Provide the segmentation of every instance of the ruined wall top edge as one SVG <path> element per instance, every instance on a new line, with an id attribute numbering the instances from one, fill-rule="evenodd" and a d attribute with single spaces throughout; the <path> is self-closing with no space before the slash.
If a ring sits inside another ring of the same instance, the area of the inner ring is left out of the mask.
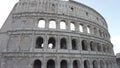
<path id="1" fill-rule="evenodd" d="M 81 3 L 75 1 L 69 0 L 71 1 L 56 0 L 21 0 L 16 4 L 14 12 L 15 14 L 24 13 L 45 13 L 50 14 L 63 15 L 71 17 L 75 17 L 79 19 L 82 19 L 94 22 L 97 24 L 98 24 L 107 29 L 108 27 L 106 22 L 104 18 L 95 10 Z"/>

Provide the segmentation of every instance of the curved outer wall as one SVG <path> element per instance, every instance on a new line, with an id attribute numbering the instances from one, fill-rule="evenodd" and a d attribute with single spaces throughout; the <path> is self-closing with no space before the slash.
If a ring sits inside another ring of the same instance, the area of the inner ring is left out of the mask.
<path id="1" fill-rule="evenodd" d="M 97 12 L 93 9 L 80 3 L 74 1 L 70 1 L 50 0 L 20 0 L 14 7 L 0 31 L 0 68 L 37 68 L 35 64 L 38 64 L 39 68 L 66 68 L 65 65 L 69 68 L 117 68 L 116 60 L 114 54 L 113 50 L 113 46 L 110 40 L 110 34 L 109 34 L 107 25 L 105 19 Z M 44 28 L 42 28 L 38 27 L 38 24 L 41 20 L 45 22 Z M 64 22 L 66 26 L 65 29 L 61 29 L 61 25 L 59 23 Z M 51 27 L 50 26 L 50 21 L 55 22 L 55 28 Z M 75 26 L 75 27 L 71 26 L 71 24 Z M 73 27 L 74 29 L 70 28 Z"/>

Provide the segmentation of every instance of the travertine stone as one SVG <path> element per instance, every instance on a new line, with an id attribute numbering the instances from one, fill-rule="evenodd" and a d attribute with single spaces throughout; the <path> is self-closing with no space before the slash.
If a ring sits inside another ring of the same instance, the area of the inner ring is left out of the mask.
<path id="1" fill-rule="evenodd" d="M 111 42 L 110 41 L 110 35 L 108 31 L 108 27 L 106 22 L 104 18 L 95 10 L 85 5 L 80 3 L 73 0 L 68 1 L 58 0 L 19 0 L 19 1 L 14 7 L 4 24 L 0 31 L 0 68 L 39 68 L 37 67 L 36 66 L 37 63 L 39 67 L 40 68 L 117 68 L 117 66 L 115 56 L 113 50 L 113 46 Z M 44 20 L 45 22 L 45 28 L 41 28 L 37 26 L 40 20 Z M 55 28 L 49 28 L 49 23 L 50 21 L 54 21 L 56 26 Z M 67 29 L 60 29 L 60 21 L 65 22 L 66 28 Z M 75 26 L 74 29 L 76 30 L 71 30 L 71 23 Z M 91 45 L 92 46 L 96 49 L 92 50 L 90 49 L 92 49 Z M 81 29 L 78 25 L 82 24 L 82 25 Z M 90 44 L 91 41 L 95 43 L 96 44 Z M 83 32 L 79 32 L 82 28 Z M 100 48 L 101 48 L 99 52 L 98 48 Z M 100 47 L 99 47 L 98 47 L 98 42 Z"/>

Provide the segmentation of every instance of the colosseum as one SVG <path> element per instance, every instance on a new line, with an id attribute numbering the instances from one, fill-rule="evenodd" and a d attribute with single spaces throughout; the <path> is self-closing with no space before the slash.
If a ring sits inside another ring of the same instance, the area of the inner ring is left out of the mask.
<path id="1" fill-rule="evenodd" d="M 0 31 L 0 68 L 118 68 L 117 65 L 116 60 L 113 49 L 113 46 L 110 40 L 110 35 L 108 31 L 108 27 L 106 22 L 104 18 L 95 10 L 81 3 L 77 2 L 73 0 L 66 1 L 62 0 L 19 0 L 15 5 L 13 9 L 5 22 L 2 27 Z"/>

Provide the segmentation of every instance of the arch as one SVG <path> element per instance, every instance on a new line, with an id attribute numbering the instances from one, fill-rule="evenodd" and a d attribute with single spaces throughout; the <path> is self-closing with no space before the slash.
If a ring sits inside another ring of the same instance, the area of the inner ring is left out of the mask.
<path id="1" fill-rule="evenodd" d="M 100 60 L 100 68 L 105 68 L 105 64 L 104 64 L 103 60 Z"/>
<path id="2" fill-rule="evenodd" d="M 76 39 L 72 39 L 72 48 L 73 50 L 77 50 L 77 44 Z"/>
<path id="3" fill-rule="evenodd" d="M 38 27 L 41 28 L 45 28 L 45 21 L 46 20 L 42 19 L 38 21 Z"/>
<path id="4" fill-rule="evenodd" d="M 97 35 L 97 30 L 94 26 L 94 34 Z"/>
<path id="5" fill-rule="evenodd" d="M 98 68 L 98 65 L 96 60 L 94 60 L 92 64 L 93 64 L 93 68 Z"/>
<path id="6" fill-rule="evenodd" d="M 60 64 L 60 68 L 68 68 L 67 61 L 66 60 L 62 60 Z"/>
<path id="7" fill-rule="evenodd" d="M 103 52 L 106 52 L 106 48 L 104 44 L 103 45 Z"/>
<path id="8" fill-rule="evenodd" d="M 90 26 L 87 26 L 87 33 L 90 33 Z"/>
<path id="9" fill-rule="evenodd" d="M 47 64 L 47 68 L 55 68 L 55 61 L 53 60 L 48 60 Z"/>
<path id="10" fill-rule="evenodd" d="M 81 45 L 82 43 L 82 50 L 87 50 L 87 41 L 86 40 L 82 40 Z"/>
<path id="11" fill-rule="evenodd" d="M 33 68 L 41 68 L 41 61 L 39 60 L 35 60 L 33 66 Z"/>
<path id="12" fill-rule="evenodd" d="M 93 41 L 91 41 L 90 44 L 91 51 L 95 51 L 95 45 Z"/>
<path id="13" fill-rule="evenodd" d="M 106 68 L 109 68 L 109 63 L 110 62 L 106 61 Z"/>
<path id="14" fill-rule="evenodd" d="M 79 62 L 76 60 L 74 60 L 73 63 L 73 68 L 79 68 Z"/>
<path id="15" fill-rule="evenodd" d="M 102 33 L 100 29 L 99 32 L 100 37 L 102 37 Z"/>
<path id="16" fill-rule="evenodd" d="M 72 22 L 70 24 L 70 29 L 73 31 L 75 31 L 75 24 L 76 23 Z"/>
<path id="17" fill-rule="evenodd" d="M 51 37 L 50 37 L 48 41 L 48 48 L 50 49 L 54 49 L 55 48 L 55 44 L 56 44 L 55 38 Z"/>
<path id="18" fill-rule="evenodd" d="M 43 48 L 44 44 L 43 46 L 43 38 L 42 37 L 38 37 L 36 41 L 36 45 L 35 48 Z"/>
<path id="19" fill-rule="evenodd" d="M 63 37 L 60 41 L 60 48 L 63 49 L 67 49 L 67 45 L 65 37 L 64 39 Z"/>
<path id="20" fill-rule="evenodd" d="M 97 48 L 98 52 L 99 52 L 103 51 L 101 49 L 101 47 L 100 43 L 97 43 Z"/>
<path id="21" fill-rule="evenodd" d="M 61 21 L 60 24 L 60 29 L 66 29 L 66 22 L 65 21 Z"/>
<path id="22" fill-rule="evenodd" d="M 88 60 L 85 60 L 84 63 L 84 68 L 90 68 L 90 64 Z"/>
<path id="23" fill-rule="evenodd" d="M 79 27 L 79 31 L 82 32 L 83 32 L 83 24 L 80 24 Z"/>
<path id="24" fill-rule="evenodd" d="M 55 29 L 56 27 L 56 21 L 54 20 L 50 20 L 49 23 L 49 28 Z"/>

